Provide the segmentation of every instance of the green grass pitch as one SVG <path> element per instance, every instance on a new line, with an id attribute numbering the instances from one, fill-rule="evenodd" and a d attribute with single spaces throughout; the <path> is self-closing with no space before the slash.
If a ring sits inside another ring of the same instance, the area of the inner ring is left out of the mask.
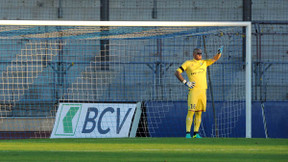
<path id="1" fill-rule="evenodd" d="M 230 161 L 274 161 L 288 161 L 288 139 L 256 139 L 234 138 L 208 138 L 196 139 L 174 138 L 123 138 L 117 139 L 114 138 L 110 139 L 38 139 L 0 140 L 0 161 L 86 161 L 103 161 L 107 162 L 114 161 L 133 161 L 137 162 L 142 161 L 148 162 L 153 161 L 165 162 L 186 161 Z"/>

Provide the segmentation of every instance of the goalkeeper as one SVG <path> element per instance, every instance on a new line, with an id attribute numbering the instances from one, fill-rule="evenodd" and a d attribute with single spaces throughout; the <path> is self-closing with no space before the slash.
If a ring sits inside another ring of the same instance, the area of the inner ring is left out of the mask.
<path id="1" fill-rule="evenodd" d="M 188 87 L 189 91 L 188 96 L 188 111 L 186 119 L 186 138 L 191 138 L 190 132 L 191 132 L 192 121 L 195 113 L 194 126 L 194 133 L 193 138 L 202 138 L 199 134 L 199 128 L 201 123 L 201 119 L 202 113 L 206 111 L 206 96 L 207 84 L 206 73 L 207 67 L 211 65 L 219 59 L 223 50 L 223 46 L 221 46 L 218 50 L 216 55 L 211 59 L 206 60 L 202 60 L 202 50 L 198 48 L 197 48 L 193 50 L 193 60 L 188 60 L 185 62 L 176 70 L 175 75 L 184 85 Z M 189 80 L 187 81 L 184 79 L 181 73 L 183 72 L 185 71 L 187 75 Z"/>

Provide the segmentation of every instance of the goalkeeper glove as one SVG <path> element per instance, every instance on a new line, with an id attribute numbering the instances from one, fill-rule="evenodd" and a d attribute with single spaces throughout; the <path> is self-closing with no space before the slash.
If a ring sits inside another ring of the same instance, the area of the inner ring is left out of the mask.
<path id="1" fill-rule="evenodd" d="M 217 54 L 222 54 L 223 50 L 223 46 L 220 46 L 220 47 L 217 52 Z"/>
<path id="2" fill-rule="evenodd" d="M 186 86 L 191 89 L 194 88 L 195 84 L 195 82 L 192 82 L 184 80 L 183 82 L 185 86 Z"/>

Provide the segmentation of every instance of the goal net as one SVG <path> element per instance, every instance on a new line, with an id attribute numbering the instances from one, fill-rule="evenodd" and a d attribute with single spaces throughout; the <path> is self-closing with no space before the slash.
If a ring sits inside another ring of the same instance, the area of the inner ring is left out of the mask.
<path id="1" fill-rule="evenodd" d="M 174 74 L 176 70 L 184 61 L 193 59 L 192 53 L 194 48 L 202 48 L 204 59 L 212 58 L 216 53 L 219 46 L 224 46 L 224 51 L 221 58 L 216 63 L 209 67 L 207 98 L 207 112 L 203 114 L 200 134 L 205 137 L 251 137 L 251 63 L 250 59 L 251 39 L 250 23 L 242 22 L 143 22 L 112 22 L 34 21 L 0 21 L 0 78 L 0 139 L 19 138 L 49 138 L 53 132 L 60 138 L 65 138 L 64 133 L 73 138 L 124 137 L 184 137 L 187 108 L 187 88 L 177 80 Z M 75 137 L 77 133 L 83 135 Z"/>

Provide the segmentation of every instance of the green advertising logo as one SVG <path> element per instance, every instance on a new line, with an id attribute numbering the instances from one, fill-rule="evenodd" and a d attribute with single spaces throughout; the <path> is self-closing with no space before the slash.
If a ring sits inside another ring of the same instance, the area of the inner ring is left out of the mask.
<path id="1" fill-rule="evenodd" d="M 72 121 L 74 117 L 79 109 L 79 107 L 70 107 L 70 108 L 66 115 L 63 119 L 63 125 L 64 133 L 73 133 L 73 128 Z"/>
<path id="2" fill-rule="evenodd" d="M 73 136 L 77 127 L 79 118 L 80 117 L 82 105 L 80 104 L 63 104 L 60 109 L 60 114 L 58 117 L 58 121 L 57 123 L 55 135 L 58 136 Z M 80 113 L 79 111 L 80 109 Z"/>

